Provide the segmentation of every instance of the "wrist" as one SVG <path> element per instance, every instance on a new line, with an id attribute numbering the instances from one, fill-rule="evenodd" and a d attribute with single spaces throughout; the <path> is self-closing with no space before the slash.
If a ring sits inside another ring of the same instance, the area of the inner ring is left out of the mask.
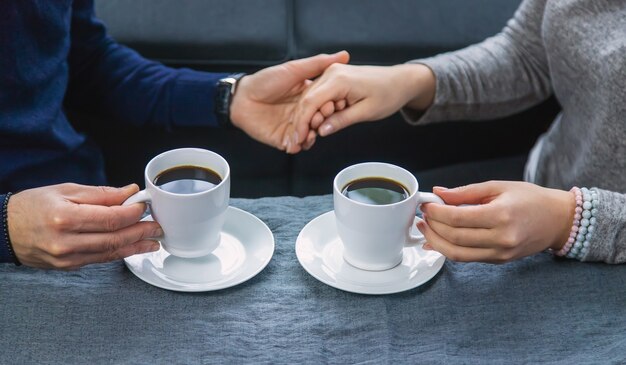
<path id="1" fill-rule="evenodd" d="M 428 109 L 432 104 L 434 100 L 436 87 L 436 79 L 432 70 L 427 66 L 423 64 L 404 64 L 395 66 L 399 68 L 401 77 L 399 81 L 404 87 L 404 95 L 406 95 L 406 100 L 403 106 L 420 111 Z"/>
<path id="2" fill-rule="evenodd" d="M 555 215 L 557 218 L 555 221 L 555 230 L 556 234 L 554 239 L 550 246 L 552 250 L 557 251 L 561 250 L 568 240 L 570 236 L 575 213 L 576 203 L 575 195 L 569 191 L 558 190 L 554 189 L 554 198 L 552 205 L 555 210 Z"/>
<path id="3" fill-rule="evenodd" d="M 248 77 L 244 76 L 238 80 L 237 85 L 236 91 L 232 96 L 230 107 L 230 118 L 233 125 L 237 128 L 241 129 L 241 121 L 244 119 L 243 112 L 245 109 L 245 101 L 247 100 L 248 86 L 250 81 Z"/>
<path id="4" fill-rule="evenodd" d="M 219 126 L 227 128 L 235 126 L 233 123 L 231 111 L 235 96 L 239 87 L 239 83 L 245 75 L 244 73 L 240 73 L 236 74 L 233 74 L 218 81 L 215 99 L 215 111 L 218 123 Z"/>

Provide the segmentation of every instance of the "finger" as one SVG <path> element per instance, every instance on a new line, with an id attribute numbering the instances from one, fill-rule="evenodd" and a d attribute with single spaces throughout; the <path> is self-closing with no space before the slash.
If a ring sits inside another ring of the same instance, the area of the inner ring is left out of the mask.
<path id="1" fill-rule="evenodd" d="M 137 254 L 141 254 L 156 251 L 160 249 L 160 245 L 158 241 L 154 240 L 143 240 L 130 244 L 120 248 L 112 253 L 104 254 L 97 254 L 88 258 L 93 262 L 106 262 L 113 261 L 121 259 Z"/>
<path id="2" fill-rule="evenodd" d="M 327 136 L 340 130 L 348 126 L 363 120 L 364 110 L 364 103 L 358 103 L 339 112 L 335 113 L 326 119 L 322 125 L 318 128 L 318 134 L 323 137 Z"/>
<path id="3" fill-rule="evenodd" d="M 317 134 L 316 135 L 315 131 L 311 130 L 309 133 L 309 135 L 303 146 L 304 151 L 305 150 L 309 150 L 314 144 L 316 140 Z"/>
<path id="4" fill-rule="evenodd" d="M 110 254 L 132 243 L 144 240 L 158 238 L 163 235 L 163 231 L 157 222 L 151 222 L 147 221 L 137 223 L 133 225 L 114 232 L 104 233 L 84 233 L 75 236 L 70 244 L 71 250 L 68 250 L 67 254 L 81 254 L 85 253 L 106 254 Z"/>
<path id="5" fill-rule="evenodd" d="M 424 236 L 429 244 L 434 250 L 439 252 L 451 260 L 461 262 L 493 262 L 498 261 L 493 259 L 495 255 L 495 250 L 486 248 L 472 248 L 454 245 L 440 236 L 429 227 L 424 221 L 417 222 L 417 227 Z"/>
<path id="6" fill-rule="evenodd" d="M 105 206 L 84 204 L 78 205 L 76 210 L 73 213 L 76 221 L 70 231 L 85 233 L 92 232 L 113 232 L 132 225 L 138 222 L 145 211 L 145 204 L 141 203 L 139 204 L 133 204 L 125 206 L 113 206 L 109 207 Z"/>
<path id="7" fill-rule="evenodd" d="M 283 134 L 282 150 L 289 154 L 294 154 L 300 151 L 300 147 L 299 134 L 293 125 L 294 124 L 290 124 L 285 127 Z"/>
<path id="8" fill-rule="evenodd" d="M 497 219 L 497 213 L 491 205 L 475 205 L 461 206 L 445 205 L 433 203 L 425 203 L 420 208 L 423 213 L 428 215 L 429 219 L 440 222 L 453 227 L 480 228 L 492 228 L 496 226 Z"/>
<path id="9" fill-rule="evenodd" d="M 434 187 L 433 192 L 444 200 L 448 204 L 456 205 L 467 204 L 482 204 L 491 201 L 496 196 L 503 192 L 505 187 L 503 183 L 498 181 L 491 181 L 482 183 L 472 184 L 451 189 L 447 189 L 442 187 Z"/>
<path id="10" fill-rule="evenodd" d="M 315 130 L 323 123 L 325 119 L 323 115 L 319 112 L 316 112 L 311 121 L 310 126 L 311 129 L 315 129 Z"/>
<path id="11" fill-rule="evenodd" d="M 497 243 L 492 230 L 481 228 L 464 228 L 452 227 L 443 223 L 430 219 L 430 216 L 425 216 L 428 226 L 437 234 L 447 241 L 455 245 L 467 247 L 484 248 L 488 248 L 497 247 Z"/>
<path id="12" fill-rule="evenodd" d="M 58 260 L 57 264 L 67 266 L 67 269 L 72 270 L 89 264 L 109 262 L 114 261 L 138 254 L 153 252 L 159 250 L 160 246 L 159 242 L 154 240 L 142 240 L 122 247 L 115 251 L 110 253 L 94 253 L 78 255 Z"/>
<path id="13" fill-rule="evenodd" d="M 89 186 L 72 184 L 75 185 L 72 187 L 67 195 L 68 200 L 78 204 L 88 204 L 110 206 L 121 204 L 132 195 L 139 191 L 137 184 L 131 184 L 121 188 L 110 187 L 106 186 Z"/>
<path id="14" fill-rule="evenodd" d="M 335 104 L 335 109 L 336 111 L 340 111 L 346 108 L 347 103 L 345 99 L 334 102 L 336 103 Z"/>
<path id="15" fill-rule="evenodd" d="M 349 62 L 350 54 L 346 51 L 341 51 L 334 54 L 321 54 L 284 63 L 285 67 L 290 69 L 292 75 L 296 75 L 300 80 L 305 79 L 310 79 L 315 78 L 322 74 L 329 66 L 335 63 L 340 63 L 345 64 Z"/>
<path id="16" fill-rule="evenodd" d="M 335 110 L 335 105 L 333 101 L 328 101 L 320 108 L 320 112 L 324 117 L 328 117 L 333 114 L 333 113 Z"/>

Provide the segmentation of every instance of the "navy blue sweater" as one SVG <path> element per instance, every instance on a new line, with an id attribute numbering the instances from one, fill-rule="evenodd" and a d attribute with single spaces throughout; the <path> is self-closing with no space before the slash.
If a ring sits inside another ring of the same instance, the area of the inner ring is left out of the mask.
<path id="1" fill-rule="evenodd" d="M 86 136 L 76 131 L 65 115 L 65 108 L 86 109 L 108 115 L 118 121 L 141 127 L 150 125 L 166 128 L 181 126 L 217 126 L 213 105 L 216 81 L 226 75 L 170 68 L 143 58 L 135 52 L 118 44 L 107 34 L 104 26 L 94 15 L 93 0 L 2 0 L 0 4 L 0 205 L 4 200 L 6 192 L 65 182 L 106 185 L 101 152 Z M 6 217 L 0 212 L 0 262 L 10 261 L 3 230 Z"/>

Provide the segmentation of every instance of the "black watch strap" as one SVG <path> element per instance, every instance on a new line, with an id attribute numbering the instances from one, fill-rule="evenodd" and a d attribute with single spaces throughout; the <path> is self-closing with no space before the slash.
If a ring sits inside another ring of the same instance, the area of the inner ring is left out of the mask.
<path id="1" fill-rule="evenodd" d="M 244 73 L 238 73 L 229 76 L 218 81 L 217 88 L 215 104 L 215 112 L 219 126 L 227 128 L 234 128 L 230 117 L 230 108 L 233 96 L 236 90 L 237 82 L 247 74 Z"/>

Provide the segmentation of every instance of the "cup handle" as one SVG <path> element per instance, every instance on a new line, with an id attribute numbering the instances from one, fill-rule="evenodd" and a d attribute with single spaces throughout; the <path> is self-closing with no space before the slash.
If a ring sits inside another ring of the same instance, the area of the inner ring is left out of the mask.
<path id="1" fill-rule="evenodd" d="M 136 193 L 131 196 L 125 201 L 121 204 L 124 205 L 128 205 L 136 203 L 151 203 L 151 198 L 148 192 L 144 189 Z"/>
<path id="2" fill-rule="evenodd" d="M 432 203 L 441 204 L 445 205 L 445 202 L 439 197 L 433 193 L 424 192 L 420 192 L 419 195 L 418 206 L 424 203 Z M 407 236 L 407 241 L 405 245 L 407 247 L 411 247 L 421 245 L 427 242 L 423 235 L 415 235 L 411 234 L 409 229 Z M 417 218 L 420 220 L 422 218 Z"/>

